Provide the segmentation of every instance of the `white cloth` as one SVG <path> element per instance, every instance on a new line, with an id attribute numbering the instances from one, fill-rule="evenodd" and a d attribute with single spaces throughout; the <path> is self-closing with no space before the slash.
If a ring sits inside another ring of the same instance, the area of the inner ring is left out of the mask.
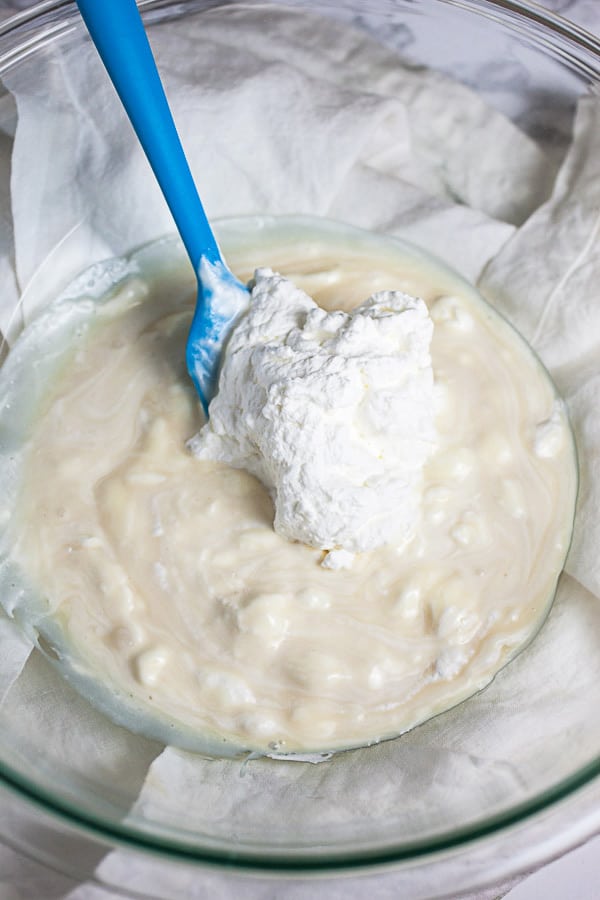
<path id="1" fill-rule="evenodd" d="M 468 89 L 436 73 L 399 65 L 396 54 L 357 32 L 331 22 L 314 27 L 302 14 L 288 11 L 255 18 L 250 9 L 228 9 L 161 26 L 155 54 L 209 217 L 248 213 L 309 213 L 326 215 L 414 240 L 435 251 L 474 282 L 484 272 L 481 284 L 552 363 L 570 399 L 574 421 L 586 449 L 586 466 L 598 464 L 589 450 L 600 428 L 592 403 L 596 377 L 592 367 L 575 371 L 563 340 L 565 328 L 573 328 L 573 337 L 597 334 L 587 317 L 593 315 L 586 291 L 600 262 L 594 254 L 597 223 L 596 176 L 600 131 L 594 127 L 598 103 L 582 102 L 573 149 L 554 183 L 554 166 L 534 142 Z M 5 288 L 0 307 L 0 329 L 12 339 L 24 321 L 86 266 L 107 256 L 117 255 L 173 229 L 168 212 L 92 49 L 80 54 L 50 54 L 32 79 L 19 67 L 4 78 L 16 98 L 19 120 L 13 152 L 11 194 L 15 238 L 0 222 L 0 270 Z M 80 736 L 70 748 L 84 771 L 93 771 L 100 758 L 107 774 L 128 782 L 133 810 L 152 807 L 158 789 L 180 790 L 183 803 L 196 801 L 200 760 L 142 739 L 119 736 L 81 703 Z M 0 619 L 0 703 L 17 703 L 27 696 L 31 716 L 43 713 L 34 688 L 44 679 L 44 704 L 52 703 L 48 740 L 60 746 L 58 707 L 80 702 L 40 660 L 10 623 Z M 583 470 L 581 515 L 569 569 L 587 588 L 600 594 L 600 579 L 591 548 L 599 538 L 588 530 L 587 511 L 600 501 L 594 493 L 592 471 Z M 357 896 L 377 885 L 377 897 L 395 896 L 392 875 L 331 883 L 321 897 Z M 184 883 L 189 896 L 231 896 L 237 884 L 221 874 L 209 873 L 195 886 Z M 115 882 L 131 861 L 118 850 L 101 861 L 98 874 Z M 563 296 L 571 298 L 583 288 L 583 317 L 562 318 Z M 575 233 L 561 231 L 559 214 L 566 204 L 576 204 Z M 158 875 L 149 862 L 140 866 L 138 889 L 150 890 Z M 0 192 L 5 189 L 10 134 L 1 136 Z M 257 882 L 247 897 L 282 897 L 272 882 Z M 548 238 L 555 254 L 540 278 L 539 253 Z M 288 897 L 311 897 L 312 883 L 285 889 Z M 537 318 L 531 319 L 510 298 L 524 296 Z M 77 887 L 70 900 L 94 898 L 95 888 Z M 17 295 L 23 295 L 22 320 L 14 317 Z M 535 260 L 536 279 L 521 262 Z M 100 756 L 80 751 L 97 743 Z M 540 327 L 540 308 L 552 299 Z"/>

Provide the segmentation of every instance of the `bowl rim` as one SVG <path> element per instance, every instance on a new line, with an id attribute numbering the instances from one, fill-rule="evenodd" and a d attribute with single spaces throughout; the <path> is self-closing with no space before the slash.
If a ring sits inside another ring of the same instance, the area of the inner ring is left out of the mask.
<path id="1" fill-rule="evenodd" d="M 323 854 L 316 854 L 313 848 L 292 852 L 273 848 L 263 851 L 209 848 L 185 842 L 165 835 L 156 836 L 128 824 L 84 811 L 75 804 L 35 783 L 0 759 L 0 785 L 66 823 L 110 845 L 142 851 L 169 860 L 258 873 L 300 874 L 356 872 L 367 869 L 394 866 L 409 862 L 425 862 L 500 834 L 515 826 L 524 824 L 535 816 L 572 797 L 600 777 L 600 750 L 598 755 L 578 770 L 537 795 L 506 810 L 438 835 L 382 848 L 341 851 L 326 850 Z M 515 30 L 519 25 L 543 30 L 539 40 L 546 48 L 562 41 L 591 57 L 590 65 L 577 60 L 581 74 L 588 74 L 600 88 L 600 38 L 558 14 L 544 8 L 532 0 L 433 0 L 438 3 L 471 12 Z M 0 40 L 17 36 L 16 43 L 0 54 L 0 71 L 33 52 L 45 43 L 79 28 L 76 0 L 44 0 L 7 18 L 0 23 Z M 137 0 L 141 13 L 146 14 L 173 7 L 173 0 Z M 44 16 L 65 12 L 61 22 L 45 21 Z M 28 30 L 39 23 L 45 25 L 38 34 L 32 35 Z M 26 37 L 19 43 L 21 32 Z M 217 0 L 211 6 L 220 6 Z"/>
<path id="2" fill-rule="evenodd" d="M 272 848 L 262 854 L 235 849 L 225 850 L 188 845 L 165 836 L 156 837 L 118 822 L 83 812 L 77 806 L 54 795 L 43 788 L 33 787 L 29 781 L 0 763 L 0 784 L 68 825 L 113 846 L 139 851 L 173 862 L 181 862 L 224 868 L 233 868 L 241 872 L 298 875 L 337 873 L 356 873 L 368 869 L 387 868 L 410 862 L 424 862 L 476 844 L 524 824 L 533 817 L 570 798 L 600 776 L 600 757 L 548 790 L 503 812 L 440 836 L 379 849 L 367 849 L 336 853 L 329 851 L 321 857 L 310 851 L 287 855 Z M 590 836 L 595 830 L 596 822 L 589 827 Z M 579 835 L 577 842 L 586 838 Z"/>
<path id="3" fill-rule="evenodd" d="M 441 4 L 474 12 L 484 17 L 493 19 L 505 25 L 515 25 L 519 19 L 529 26 L 538 26 L 549 31 L 546 39 L 558 38 L 566 41 L 595 58 L 600 56 L 600 37 L 557 13 L 543 7 L 535 0 L 433 0 Z M 0 38 L 5 39 L 17 30 L 26 28 L 47 14 L 64 11 L 73 14 L 61 23 L 49 23 L 40 35 L 25 42 L 23 49 L 27 54 L 49 39 L 73 30 L 79 26 L 79 15 L 75 0 L 41 0 L 30 7 L 4 19 L 0 24 Z M 166 8 L 172 8 L 174 0 L 135 0 L 143 16 Z M 18 57 L 18 52 L 12 48 L 7 52 L 0 54 L 0 71 Z M 229 0 L 204 0 L 212 7 L 227 5 Z M 600 57 L 591 69 L 590 74 L 600 77 Z M 194 0 L 179 0 L 179 5 L 193 5 Z M 335 0 L 323 0 L 324 4 L 335 7 Z M 421 2 L 421 0 L 410 0 L 410 2 Z"/>

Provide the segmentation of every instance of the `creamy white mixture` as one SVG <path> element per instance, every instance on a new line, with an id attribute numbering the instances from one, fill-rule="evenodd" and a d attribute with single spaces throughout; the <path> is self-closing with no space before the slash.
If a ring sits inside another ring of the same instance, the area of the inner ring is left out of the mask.
<path id="1" fill-rule="evenodd" d="M 544 619 L 569 544 L 576 489 L 575 451 L 564 411 L 544 370 L 518 336 L 456 275 L 394 242 L 318 223 L 265 222 L 224 228 L 220 236 L 234 271 L 245 280 L 266 260 L 328 310 L 344 310 L 330 319 L 311 306 L 307 315 L 325 326 L 326 336 L 313 326 L 309 338 L 317 352 L 329 338 L 329 324 L 356 322 L 355 307 L 378 291 L 398 291 L 423 299 L 435 324 L 431 345 L 434 379 L 435 431 L 428 415 L 411 446 L 422 451 L 421 511 L 408 543 L 403 508 L 398 508 L 398 537 L 377 548 L 357 553 L 351 567 L 334 570 L 321 566 L 331 538 L 314 540 L 318 548 L 287 539 L 273 529 L 274 508 L 267 488 L 250 472 L 194 456 L 188 444 L 203 426 L 199 404 L 184 370 L 184 346 L 194 293 L 185 265 L 142 267 L 90 312 L 76 303 L 66 304 L 65 329 L 55 329 L 55 343 L 69 346 L 52 361 L 53 380 L 46 390 L 31 375 L 31 357 L 48 338 L 46 321 L 10 355 L 2 374 L 13 409 L 37 388 L 39 400 L 19 433 L 9 415 L 21 461 L 7 494 L 17 495 L 18 511 L 9 535 L 11 573 L 18 567 L 21 583 L 8 599 L 9 611 L 42 634 L 41 644 L 76 684 L 118 721 L 170 742 L 203 750 L 225 739 L 221 752 L 241 747 L 283 752 L 349 747 L 396 735 L 475 692 L 531 637 Z M 226 420 L 216 417 L 204 441 L 226 446 Z M 329 433 L 326 395 L 317 404 L 318 435 Z M 234 439 L 242 446 L 254 425 L 247 422 Z M 423 347 L 408 362 L 419 373 Z M 394 427 L 385 434 L 385 454 L 394 440 Z M 435 432 L 437 448 L 427 461 Z M 358 394 L 349 399 L 354 416 Z M 299 333 L 294 351 L 305 341 Z"/>
<path id="2" fill-rule="evenodd" d="M 329 552 L 322 563 L 332 569 L 351 563 L 353 552 L 370 550 L 394 539 L 398 549 L 414 537 L 420 516 L 423 467 L 436 446 L 434 390 L 430 348 L 433 324 L 424 301 L 396 291 L 380 291 L 350 312 L 323 310 L 291 281 L 265 268 L 254 273 L 251 307 L 237 325 L 229 341 L 220 376 L 219 390 L 209 410 L 209 421 L 190 445 L 197 458 L 221 461 L 254 474 L 268 488 L 274 503 L 274 529 L 285 537 Z"/>

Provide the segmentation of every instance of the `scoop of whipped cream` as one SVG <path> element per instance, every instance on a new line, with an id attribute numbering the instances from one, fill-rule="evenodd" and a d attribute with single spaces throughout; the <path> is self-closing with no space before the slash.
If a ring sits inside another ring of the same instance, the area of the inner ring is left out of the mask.
<path id="1" fill-rule="evenodd" d="M 396 291 L 379 291 L 350 312 L 326 312 L 292 282 L 268 269 L 257 269 L 249 309 L 241 317 L 230 336 L 221 369 L 218 392 L 210 406 L 210 419 L 190 443 L 192 451 L 200 459 L 221 461 L 254 474 L 270 491 L 275 507 L 274 529 L 285 538 L 330 552 L 322 564 L 334 568 L 350 565 L 354 554 L 395 540 L 401 546 L 413 538 L 420 513 L 423 467 L 437 444 L 434 417 L 434 386 L 430 352 L 433 325 L 424 301 Z"/>

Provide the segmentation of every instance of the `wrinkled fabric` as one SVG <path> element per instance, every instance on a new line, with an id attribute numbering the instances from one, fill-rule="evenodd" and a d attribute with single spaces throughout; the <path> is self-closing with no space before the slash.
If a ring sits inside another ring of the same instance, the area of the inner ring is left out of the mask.
<path id="1" fill-rule="evenodd" d="M 289 10 L 255 16 L 250 9 L 227 9 L 162 25 L 154 48 L 180 133 L 209 216 L 311 213 L 412 240 L 441 256 L 480 288 L 532 343 L 566 395 L 582 458 L 579 516 L 565 580 L 546 628 L 532 647 L 476 701 L 488 728 L 476 727 L 468 705 L 461 708 L 462 726 L 458 738 L 451 717 L 419 728 L 423 778 L 440 777 L 450 755 L 461 772 L 476 772 L 481 759 L 500 768 L 506 791 L 518 792 L 522 775 L 494 753 L 503 742 L 498 711 L 514 702 L 512 672 L 534 686 L 539 669 L 552 673 L 553 638 L 567 649 L 560 668 L 525 699 L 557 716 L 556 728 L 576 727 L 579 699 L 600 678 L 600 670 L 580 670 L 579 653 L 583 643 L 590 659 L 600 640 L 597 600 L 600 595 L 599 534 L 600 480 L 597 343 L 599 306 L 592 302 L 599 267 L 600 105 L 597 97 L 581 100 L 571 149 L 559 172 L 539 146 L 469 89 L 438 73 L 400 64 L 397 55 L 356 30 Z M 12 221 L 0 221 L 0 267 L 4 288 L 0 304 L 0 330 L 12 340 L 25 323 L 78 273 L 95 261 L 124 253 L 173 229 L 170 215 L 93 49 L 62 53 L 55 47 L 34 70 L 21 66 L 4 76 L 19 113 L 16 135 L 0 135 L 0 201 L 12 210 Z M 221 817 L 252 808 L 258 818 L 270 798 L 274 763 L 259 760 L 235 793 L 223 798 L 222 779 L 233 762 L 211 762 L 128 735 L 89 708 L 35 652 L 10 621 L 0 618 L 0 705 L 27 709 L 32 720 L 47 716 L 49 753 L 73 755 L 83 777 L 96 775 L 100 759 L 106 779 L 129 786 L 123 816 L 152 815 L 165 791 L 174 793 L 182 810 L 213 805 Z M 366 816 L 374 799 L 392 803 L 388 788 L 398 770 L 398 745 L 391 744 L 354 753 L 351 766 L 335 775 L 335 796 L 343 797 L 345 779 L 380 773 L 361 798 Z M 161 882 L 154 863 L 144 861 L 132 877 L 131 858 L 116 850 L 99 863 L 98 875 L 117 883 L 124 871 L 142 894 Z M 298 810 L 329 776 L 328 767 L 286 762 L 278 770 L 298 796 Z M 191 896 L 235 896 L 239 882 L 209 871 L 199 883 L 182 874 L 181 888 Z M 331 882 L 327 898 L 362 896 L 371 878 Z M 271 882 L 254 882 L 245 897 L 278 897 Z M 396 896 L 393 875 L 377 881 L 377 897 Z M 314 896 L 313 881 L 290 887 L 290 898 Z M 558 715 L 557 692 L 567 681 L 569 699 Z M 539 738 L 539 759 L 550 765 L 552 749 Z M 94 896 L 95 888 L 75 888 L 71 900 Z M 78 722 L 66 737 L 61 723 Z M 344 816 L 343 802 L 331 815 Z"/>

